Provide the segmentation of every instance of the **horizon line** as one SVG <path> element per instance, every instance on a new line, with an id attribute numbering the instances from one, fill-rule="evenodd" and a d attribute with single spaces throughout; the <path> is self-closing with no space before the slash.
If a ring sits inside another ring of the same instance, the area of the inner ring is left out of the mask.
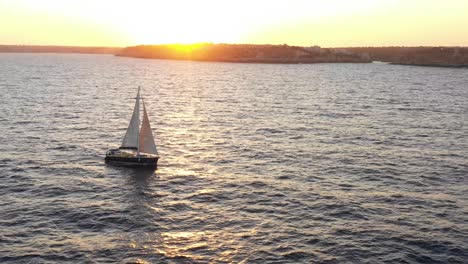
<path id="1" fill-rule="evenodd" d="M 447 48 L 468 48 L 468 46 L 452 45 L 407 45 L 409 46 L 402 45 L 398 45 L 366 46 L 365 45 L 359 46 L 337 46 L 329 47 L 331 46 L 310 45 L 306 46 L 302 45 L 293 45 L 285 43 L 281 44 L 276 44 L 266 43 L 262 44 L 254 43 L 226 43 L 204 42 L 195 42 L 191 43 L 151 43 L 139 44 L 124 46 L 113 46 L 83 45 L 74 45 L 44 44 L 0 44 L 0 46 L 18 46 L 41 47 L 56 47 L 85 48 L 123 48 L 139 46 L 151 46 L 174 45 L 198 45 L 202 44 L 223 45 L 264 45 L 281 46 L 283 45 L 295 47 L 312 47 L 317 46 L 321 48 L 380 48 L 392 48 L 396 47 L 401 48 L 422 48 L 426 47 L 428 48 L 432 47 Z"/>

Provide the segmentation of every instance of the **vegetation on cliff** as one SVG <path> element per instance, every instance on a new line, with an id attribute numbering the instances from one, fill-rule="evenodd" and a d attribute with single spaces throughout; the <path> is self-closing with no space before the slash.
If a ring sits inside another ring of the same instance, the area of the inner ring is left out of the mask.
<path id="1" fill-rule="evenodd" d="M 117 55 L 140 58 L 187 60 L 204 61 L 239 62 L 266 63 L 307 63 L 330 62 L 371 62 L 370 58 L 365 54 L 348 51 L 344 49 L 323 49 L 317 46 L 308 47 L 304 47 L 284 45 L 262 45 L 240 44 L 217 44 L 203 43 L 201 44 L 182 44 L 160 45 L 144 45 L 128 47 L 121 50 Z"/>
<path id="2" fill-rule="evenodd" d="M 377 61 L 389 62 L 395 64 L 409 65 L 430 66 L 457 67 L 468 67 L 468 47 L 362 47 L 360 48 L 347 48 L 350 50 L 356 52 L 364 52 L 369 54 L 372 60 Z"/>
<path id="3" fill-rule="evenodd" d="M 78 53 L 101 54 L 112 54 L 129 57 L 161 59 L 233 62 L 281 63 L 322 63 L 345 62 L 358 63 L 376 61 L 381 61 L 395 64 L 429 66 L 456 67 L 468 67 L 468 47 L 363 47 L 341 48 L 321 48 L 317 46 L 306 47 L 283 45 L 222 44 L 221 44 L 201 43 L 197 44 L 144 45 L 122 48 L 110 47 L 51 46 L 21 45 L 0 45 L 0 52 L 33 53 Z"/>

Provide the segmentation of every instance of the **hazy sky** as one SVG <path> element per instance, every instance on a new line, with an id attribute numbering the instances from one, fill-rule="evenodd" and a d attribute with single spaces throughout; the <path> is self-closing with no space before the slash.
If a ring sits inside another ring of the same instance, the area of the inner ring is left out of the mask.
<path id="1" fill-rule="evenodd" d="M 69 45 L 98 46 L 123 46 L 139 44 L 211 42 L 236 43 L 263 43 L 299 45 L 318 45 L 326 47 L 347 46 L 380 46 L 399 45 L 412 46 L 421 45 L 468 46 L 468 0 L 290 0 L 286 1 L 262 0 L 131 0 L 116 1 L 106 0 L 0 0 L 0 44 Z"/>

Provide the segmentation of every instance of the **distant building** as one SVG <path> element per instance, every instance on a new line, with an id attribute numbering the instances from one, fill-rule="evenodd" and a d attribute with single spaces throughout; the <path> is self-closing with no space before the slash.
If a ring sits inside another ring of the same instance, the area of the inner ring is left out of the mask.
<path id="1" fill-rule="evenodd" d="M 336 54 L 343 55 L 352 55 L 355 53 L 351 51 L 346 49 L 333 49 L 333 50 Z"/>
<path id="2" fill-rule="evenodd" d="M 311 52 L 313 52 L 320 53 L 321 51 L 322 50 L 320 46 L 316 45 L 313 45 L 315 46 L 311 46 L 306 48 L 305 49 Z"/>
<path id="3" fill-rule="evenodd" d="M 295 57 L 308 56 L 309 54 L 309 53 L 303 50 L 298 49 L 296 50 L 295 51 Z"/>
<path id="4" fill-rule="evenodd" d="M 256 59 L 261 59 L 265 58 L 264 52 L 260 51 L 256 54 L 255 58 L 256 56 Z"/>

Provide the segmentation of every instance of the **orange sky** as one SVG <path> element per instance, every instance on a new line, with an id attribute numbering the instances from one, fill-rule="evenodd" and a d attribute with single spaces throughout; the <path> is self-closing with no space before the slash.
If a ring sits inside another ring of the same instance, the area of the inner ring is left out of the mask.
<path id="1" fill-rule="evenodd" d="M 468 46 L 468 0 L 462 0 L 291 0 L 287 1 L 245 0 L 199 0 L 195 1 L 175 0 L 135 0 L 131 1 L 87 0 L 0 0 L 0 44 L 47 45 L 116 46 L 124 46 L 142 44 L 211 42 L 220 43 L 262 43 L 298 45 L 318 45 L 326 47 L 347 46 L 388 46 L 392 45 L 405 46 Z"/>

